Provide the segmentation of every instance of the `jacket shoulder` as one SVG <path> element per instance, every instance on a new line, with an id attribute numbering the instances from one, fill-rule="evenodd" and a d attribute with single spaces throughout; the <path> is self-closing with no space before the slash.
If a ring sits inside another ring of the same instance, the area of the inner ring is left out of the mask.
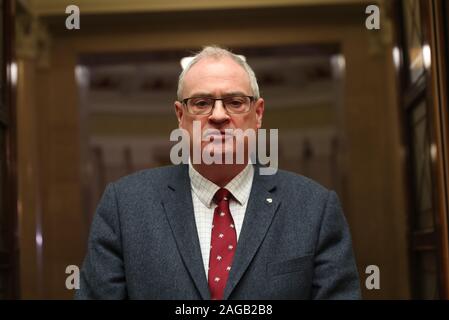
<path id="1" fill-rule="evenodd" d="M 182 171 L 182 166 L 175 165 L 166 166 L 141 170 L 120 178 L 112 183 L 115 188 L 122 189 L 130 189 L 139 190 L 151 188 L 151 187 L 160 188 L 161 184 L 171 179 Z"/>
<path id="2" fill-rule="evenodd" d="M 300 174 L 285 170 L 278 170 L 276 174 L 276 180 L 283 190 L 291 190 L 293 194 L 298 192 L 306 196 L 313 197 L 327 197 L 330 191 L 330 190 L 316 181 L 313 180 Z"/>

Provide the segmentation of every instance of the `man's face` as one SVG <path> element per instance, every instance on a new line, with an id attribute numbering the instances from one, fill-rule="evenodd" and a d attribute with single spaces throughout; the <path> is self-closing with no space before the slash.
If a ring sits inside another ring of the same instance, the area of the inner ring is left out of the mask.
<path id="1" fill-rule="evenodd" d="M 211 96 L 216 98 L 220 98 L 232 95 L 237 95 L 254 96 L 251 87 L 249 77 L 244 69 L 230 58 L 226 57 L 221 59 L 205 58 L 196 63 L 187 73 L 184 78 L 183 90 L 182 97 L 183 99 L 195 96 Z M 201 134 L 203 135 L 207 129 L 216 129 L 222 132 L 226 129 L 241 129 L 244 131 L 248 129 L 252 129 L 256 132 L 261 127 L 264 108 L 264 100 L 261 98 L 253 102 L 249 111 L 241 114 L 228 114 L 221 101 L 216 101 L 211 114 L 207 115 L 193 115 L 188 112 L 181 102 L 175 101 L 175 108 L 180 128 L 187 130 L 190 136 L 192 146 L 193 138 L 202 138 L 193 136 L 193 121 L 198 121 L 201 125 Z M 213 148 L 213 143 L 222 143 L 222 148 L 223 154 L 231 152 L 235 154 L 236 147 L 234 139 L 225 139 L 224 135 L 219 139 L 210 139 L 214 142 L 206 141 L 201 141 L 201 153 L 206 148 Z"/>

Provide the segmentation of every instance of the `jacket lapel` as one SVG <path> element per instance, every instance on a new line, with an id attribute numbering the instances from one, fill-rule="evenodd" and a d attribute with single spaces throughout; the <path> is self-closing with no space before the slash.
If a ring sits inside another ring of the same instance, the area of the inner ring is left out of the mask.
<path id="1" fill-rule="evenodd" d="M 168 182 L 165 190 L 162 191 L 162 203 L 164 208 L 181 256 L 193 280 L 203 299 L 207 300 L 211 299 L 204 268 L 195 220 L 191 192 L 190 180 L 188 174 L 188 165 L 180 165 L 175 167 L 175 173 L 172 178 Z"/>
<path id="2" fill-rule="evenodd" d="M 274 192 L 276 186 L 274 180 L 274 176 L 263 176 L 259 175 L 259 166 L 256 164 L 252 187 L 246 211 L 245 216 L 231 270 L 224 293 L 224 299 L 228 299 L 230 295 L 248 267 L 262 242 L 268 230 L 275 213 L 280 203 L 280 199 Z"/>

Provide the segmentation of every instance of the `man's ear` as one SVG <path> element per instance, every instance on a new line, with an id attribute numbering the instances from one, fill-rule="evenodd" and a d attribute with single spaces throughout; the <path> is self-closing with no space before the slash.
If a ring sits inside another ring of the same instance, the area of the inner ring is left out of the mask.
<path id="1" fill-rule="evenodd" d="M 263 98 L 259 98 L 256 102 L 255 109 L 256 115 L 257 127 L 258 129 L 262 127 L 262 122 L 264 110 L 264 100 Z"/>
<path id="2" fill-rule="evenodd" d="M 184 110 L 182 106 L 181 102 L 177 101 L 174 102 L 175 111 L 178 121 L 178 127 L 181 128 L 182 119 Z"/>

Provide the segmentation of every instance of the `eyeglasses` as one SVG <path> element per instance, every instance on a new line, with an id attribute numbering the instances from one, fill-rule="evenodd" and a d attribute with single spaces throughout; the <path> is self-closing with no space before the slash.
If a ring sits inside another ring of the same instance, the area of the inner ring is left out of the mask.
<path id="1" fill-rule="evenodd" d="M 217 100 L 221 100 L 226 111 L 230 114 L 240 114 L 248 112 L 250 110 L 251 104 L 256 98 L 252 96 L 230 96 L 222 98 L 202 97 L 192 97 L 181 100 L 186 107 L 188 112 L 195 115 L 210 115 L 212 112 L 214 107 Z"/>

